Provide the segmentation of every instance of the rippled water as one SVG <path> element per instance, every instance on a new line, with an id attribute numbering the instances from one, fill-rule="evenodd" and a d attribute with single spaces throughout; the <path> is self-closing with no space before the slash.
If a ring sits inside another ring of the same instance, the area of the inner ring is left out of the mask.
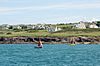
<path id="1" fill-rule="evenodd" d="M 1 45 L 0 46 L 0 66 L 100 66 L 100 45 L 79 45 L 71 46 L 64 44 L 55 44 L 49 45 L 51 44 L 45 44 L 43 48 L 41 49 L 34 48 L 35 45 L 31 44 L 3 44 Z"/>

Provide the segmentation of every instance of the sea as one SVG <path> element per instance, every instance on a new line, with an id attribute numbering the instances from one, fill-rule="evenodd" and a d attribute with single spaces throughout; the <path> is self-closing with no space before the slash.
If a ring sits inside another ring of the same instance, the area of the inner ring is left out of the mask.
<path id="1" fill-rule="evenodd" d="M 44 43 L 43 48 L 33 48 L 38 45 L 36 44 L 0 44 L 0 66 L 100 66 L 100 45 L 94 44 L 85 45 L 83 44 L 74 45 L 62 44 L 45 44 Z"/>

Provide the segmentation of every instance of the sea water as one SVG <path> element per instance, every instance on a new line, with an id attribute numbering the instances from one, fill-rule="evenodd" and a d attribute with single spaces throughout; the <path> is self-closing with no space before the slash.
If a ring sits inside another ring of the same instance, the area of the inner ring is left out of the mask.
<path id="1" fill-rule="evenodd" d="M 84 45 L 82 44 L 73 46 L 65 44 L 44 44 L 44 47 L 42 48 L 35 48 L 33 47 L 37 45 L 35 44 L 1 44 L 0 47 L 0 66 L 100 66 L 100 45 L 93 44 L 89 45 Z"/>

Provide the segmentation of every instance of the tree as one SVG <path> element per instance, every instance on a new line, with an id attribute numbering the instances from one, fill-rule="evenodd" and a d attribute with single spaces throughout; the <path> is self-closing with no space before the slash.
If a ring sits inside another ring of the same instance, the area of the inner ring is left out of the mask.
<path id="1" fill-rule="evenodd" d="M 97 26 L 100 27 L 100 21 L 97 21 Z"/>
<path id="2" fill-rule="evenodd" d="M 21 29 L 27 29 L 27 26 L 25 25 L 21 25 L 19 26 L 23 28 Z"/>
<path id="3" fill-rule="evenodd" d="M 13 29 L 13 26 L 10 26 L 9 29 Z"/>

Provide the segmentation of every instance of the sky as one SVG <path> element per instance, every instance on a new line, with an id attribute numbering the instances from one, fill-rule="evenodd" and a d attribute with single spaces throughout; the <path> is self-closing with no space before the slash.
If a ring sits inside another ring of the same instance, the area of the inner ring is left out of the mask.
<path id="1" fill-rule="evenodd" d="M 0 24 L 39 24 L 39 23 L 44 24 L 48 24 L 65 23 L 70 23 L 82 21 L 91 21 L 100 20 L 100 0 L 0 0 Z"/>

